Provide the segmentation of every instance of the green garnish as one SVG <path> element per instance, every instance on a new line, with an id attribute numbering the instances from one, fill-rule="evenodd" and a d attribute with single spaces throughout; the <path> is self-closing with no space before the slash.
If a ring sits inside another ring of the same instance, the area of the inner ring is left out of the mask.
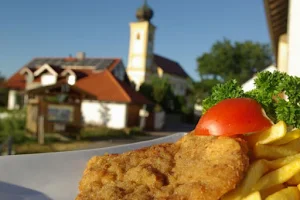
<path id="1" fill-rule="evenodd" d="M 211 107 L 221 101 L 225 99 L 232 98 L 247 97 L 252 98 L 256 100 L 261 104 L 269 118 L 275 123 L 281 120 L 285 121 L 285 123 L 291 126 L 296 128 L 300 128 L 300 78 L 295 76 L 291 76 L 285 73 L 277 71 L 271 72 L 265 71 L 263 72 L 259 72 L 254 80 L 256 88 L 250 91 L 246 92 L 243 91 L 242 87 L 238 84 L 236 80 L 231 80 L 222 84 L 218 84 L 213 87 L 211 96 L 204 99 L 202 104 L 204 113 Z M 286 98 L 282 98 L 285 93 Z"/>

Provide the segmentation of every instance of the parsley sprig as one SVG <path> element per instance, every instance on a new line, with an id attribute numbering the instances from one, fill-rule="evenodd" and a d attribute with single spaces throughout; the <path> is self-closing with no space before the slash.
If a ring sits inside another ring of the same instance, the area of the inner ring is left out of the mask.
<path id="1" fill-rule="evenodd" d="M 221 101 L 225 99 L 232 98 L 247 97 L 252 98 L 256 100 L 261 104 L 264 109 L 266 113 L 275 123 L 281 120 L 285 121 L 285 123 L 293 127 L 300 128 L 300 78 L 295 76 L 291 76 L 285 73 L 277 71 L 271 72 L 266 71 L 262 72 L 259 72 L 254 80 L 256 88 L 250 91 L 246 92 L 243 91 L 242 87 L 238 84 L 236 80 L 231 80 L 223 84 L 219 84 L 213 87 L 211 96 L 204 99 L 202 104 L 204 112 L 214 105 Z"/>

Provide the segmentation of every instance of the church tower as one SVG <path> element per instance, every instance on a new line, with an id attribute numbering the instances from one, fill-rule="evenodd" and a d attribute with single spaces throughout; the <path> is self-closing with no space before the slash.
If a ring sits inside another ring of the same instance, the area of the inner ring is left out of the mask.
<path id="1" fill-rule="evenodd" d="M 154 14 L 152 9 L 150 8 L 145 0 L 144 5 L 137 10 L 136 15 L 137 21 L 130 23 L 130 38 L 128 59 L 127 72 L 130 80 L 135 83 L 137 91 L 141 84 L 149 79 L 149 76 L 154 72 L 153 59 L 154 55 L 153 54 L 153 47 L 154 39 L 155 27 L 150 21 Z"/>

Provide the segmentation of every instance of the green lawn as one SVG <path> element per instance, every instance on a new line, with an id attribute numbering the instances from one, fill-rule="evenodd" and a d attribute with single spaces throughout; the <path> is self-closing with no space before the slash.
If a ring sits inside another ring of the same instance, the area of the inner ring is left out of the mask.
<path id="1" fill-rule="evenodd" d="M 18 130 L 13 132 L 12 136 L 14 141 L 13 147 L 15 154 L 43 153 L 48 152 L 53 152 L 73 150 L 85 148 L 90 144 L 98 141 L 102 141 L 116 139 L 133 139 L 137 136 L 148 136 L 137 128 L 117 129 L 112 129 L 104 127 L 86 127 L 81 131 L 79 141 L 74 138 L 64 137 L 59 134 L 55 133 L 49 133 L 45 135 L 45 143 L 42 145 L 37 143 L 37 138 L 25 133 L 25 131 Z M 9 134 L 4 134 L 0 132 L 0 142 L 5 140 Z"/>
<path id="2" fill-rule="evenodd" d="M 109 128 L 105 127 L 84 127 L 80 133 L 79 141 L 77 138 L 64 137 L 59 134 L 55 133 L 51 133 L 45 134 L 45 144 L 43 145 L 38 144 L 37 138 L 25 132 L 26 123 L 25 118 L 25 110 L 9 111 L 10 115 L 8 118 L 0 119 L 0 144 L 6 141 L 8 137 L 13 137 L 13 147 L 16 154 L 40 153 L 45 152 L 51 152 L 71 150 L 83 148 L 91 143 L 98 141 L 108 140 L 115 139 L 132 139 L 136 136 L 145 136 L 147 135 L 138 128 L 114 129 Z M 6 111 L 3 107 L 1 111 Z"/>

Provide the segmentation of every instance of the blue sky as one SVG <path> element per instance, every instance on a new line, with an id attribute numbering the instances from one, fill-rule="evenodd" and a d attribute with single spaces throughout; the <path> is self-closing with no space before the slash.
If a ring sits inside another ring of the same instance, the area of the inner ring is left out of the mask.
<path id="1" fill-rule="evenodd" d="M 126 67 L 127 61 L 129 38 L 129 23 L 136 20 L 135 15 L 136 9 L 143 4 L 143 0 L 38 0 L 1 0 L 0 13 L 0 72 L 8 77 L 19 69 L 33 58 L 41 56 L 48 57 L 54 56 L 59 57 L 74 55 L 79 51 L 85 51 L 88 57 L 121 57 Z M 262 0 L 243 1 L 239 0 L 231 0 L 227 1 L 219 0 L 148 0 L 148 4 L 153 8 L 154 12 L 153 24 L 157 26 L 155 45 L 155 53 L 168 57 L 179 62 L 194 79 L 199 79 L 196 70 L 196 58 L 210 49 L 211 45 L 217 40 L 221 40 L 225 37 L 234 41 L 250 40 L 269 43 L 269 38 Z"/>

